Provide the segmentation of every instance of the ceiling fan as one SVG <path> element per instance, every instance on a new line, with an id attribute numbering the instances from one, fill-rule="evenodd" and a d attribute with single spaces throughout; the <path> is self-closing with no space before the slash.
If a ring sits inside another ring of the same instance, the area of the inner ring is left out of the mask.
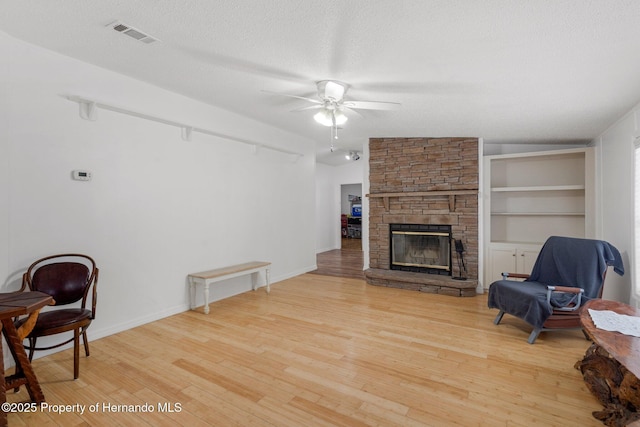
<path id="1" fill-rule="evenodd" d="M 347 111 L 354 111 L 359 109 L 374 110 L 393 110 L 399 108 L 401 104 L 395 102 L 367 101 L 349 100 L 344 98 L 350 86 L 346 83 L 333 80 L 321 80 L 316 83 L 317 89 L 318 99 L 294 95 L 278 94 L 279 95 L 301 99 L 310 102 L 314 105 L 297 109 L 292 111 L 319 110 L 314 116 L 315 121 L 325 126 L 332 128 L 332 137 L 337 140 L 337 129 L 339 125 L 343 125 L 348 119 L 344 112 Z"/>

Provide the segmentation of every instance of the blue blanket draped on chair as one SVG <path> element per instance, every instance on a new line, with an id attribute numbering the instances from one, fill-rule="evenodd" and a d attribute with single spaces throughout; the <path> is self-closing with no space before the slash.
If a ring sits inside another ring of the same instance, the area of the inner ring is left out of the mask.
<path id="1" fill-rule="evenodd" d="M 496 308 L 524 320 L 536 328 L 541 328 L 552 313 L 553 308 L 547 303 L 547 285 L 556 286 L 578 287 L 584 289 L 582 304 L 590 299 L 599 297 L 605 273 L 608 266 L 612 266 L 616 273 L 623 275 L 624 271 L 622 259 L 618 250 L 606 241 L 552 236 L 545 243 L 536 261 L 529 278 L 524 282 L 509 280 L 500 280 L 492 283 L 489 289 L 488 302 L 489 308 Z M 550 304 L 555 307 L 564 307 L 576 297 L 572 294 L 554 293 Z"/>

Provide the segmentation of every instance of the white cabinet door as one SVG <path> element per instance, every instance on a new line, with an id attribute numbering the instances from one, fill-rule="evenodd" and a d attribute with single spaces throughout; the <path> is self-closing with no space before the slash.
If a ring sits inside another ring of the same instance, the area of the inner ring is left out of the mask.
<path id="1" fill-rule="evenodd" d="M 531 273 L 536 260 L 540 251 L 540 248 L 533 248 L 521 247 L 517 249 L 518 267 L 517 267 L 519 271 L 515 272 L 526 274 Z"/>
<path id="2" fill-rule="evenodd" d="M 490 284 L 494 281 L 502 279 L 502 272 L 529 274 L 531 271 L 542 246 L 534 245 L 523 245 L 499 243 L 501 244 L 491 244 L 489 248 L 489 265 L 487 283 Z"/>
<path id="3" fill-rule="evenodd" d="M 487 279 L 487 283 L 489 284 L 497 280 L 502 280 L 502 272 L 516 272 L 516 251 L 515 247 L 493 246 L 489 250 L 489 276 Z"/>

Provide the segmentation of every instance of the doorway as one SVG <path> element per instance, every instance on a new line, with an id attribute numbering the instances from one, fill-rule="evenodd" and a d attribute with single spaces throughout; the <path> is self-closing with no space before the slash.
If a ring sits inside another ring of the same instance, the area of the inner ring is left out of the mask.
<path id="1" fill-rule="evenodd" d="M 342 236 L 340 248 L 331 250 L 317 254 L 317 269 L 309 273 L 349 278 L 364 279 L 363 265 L 364 263 L 362 247 L 361 214 L 362 184 L 342 184 L 340 190 L 341 195 L 340 210 L 340 217 L 333 220 L 340 221 L 340 228 Z"/>
<path id="2" fill-rule="evenodd" d="M 362 184 L 359 183 L 355 184 L 341 184 L 341 215 L 340 219 L 341 229 L 341 249 L 346 250 L 353 250 L 362 251 Z"/>

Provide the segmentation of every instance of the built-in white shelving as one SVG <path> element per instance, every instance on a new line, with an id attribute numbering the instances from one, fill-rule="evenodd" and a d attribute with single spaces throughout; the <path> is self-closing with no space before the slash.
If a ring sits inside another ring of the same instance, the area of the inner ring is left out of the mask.
<path id="1" fill-rule="evenodd" d="M 485 245 L 486 273 L 485 281 L 487 285 L 498 279 L 501 271 L 524 272 L 531 266 L 539 249 L 550 235 L 560 235 L 574 237 L 594 237 L 594 175 L 595 161 L 593 148 L 585 148 L 488 156 L 484 157 L 484 201 L 484 232 L 488 238 Z"/>

